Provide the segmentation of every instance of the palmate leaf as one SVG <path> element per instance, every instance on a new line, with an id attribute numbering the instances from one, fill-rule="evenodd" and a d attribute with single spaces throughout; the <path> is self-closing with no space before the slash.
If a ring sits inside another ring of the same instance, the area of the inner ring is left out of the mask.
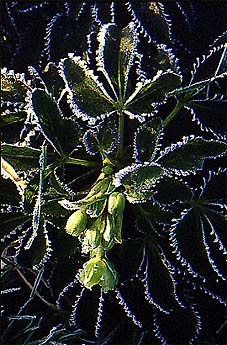
<path id="1" fill-rule="evenodd" d="M 195 197 L 191 202 L 192 207 L 188 210 L 184 211 L 180 219 L 175 221 L 170 232 L 170 237 L 174 252 L 182 264 L 195 276 L 199 275 L 207 279 L 218 279 L 218 277 L 224 280 L 226 279 L 225 257 L 227 254 L 225 239 L 226 219 L 224 215 L 223 181 L 225 181 L 225 171 L 220 171 L 216 174 L 211 174 L 198 198 Z"/>
<path id="2" fill-rule="evenodd" d="M 214 158 L 218 157 L 222 155 L 226 152 L 227 148 L 227 144 L 220 140 L 206 140 L 201 137 L 185 137 L 182 142 L 176 144 L 172 144 L 171 147 L 166 148 L 161 154 L 160 158 L 157 159 L 157 163 L 165 168 L 179 170 L 187 172 L 188 171 L 194 171 L 200 169 L 202 169 L 205 158 Z"/>
<path id="3" fill-rule="evenodd" d="M 143 125 L 138 128 L 135 134 L 134 143 L 134 158 L 136 162 L 140 162 L 140 163 L 153 160 L 155 154 L 157 150 L 159 140 L 162 135 L 162 121 L 159 117 L 155 117 L 147 122 Z"/>
<path id="4" fill-rule="evenodd" d="M 102 26 L 97 37 L 99 43 L 99 47 L 97 51 L 97 61 L 98 69 L 102 72 L 108 83 L 115 97 L 120 102 L 124 102 L 128 88 L 128 80 L 129 74 L 136 52 L 136 48 L 138 40 L 138 34 L 137 29 L 134 22 L 130 22 L 121 32 L 120 28 L 115 24 L 111 23 Z"/>
<path id="5" fill-rule="evenodd" d="M 116 174 L 113 182 L 116 187 L 123 185 L 125 189 L 125 194 L 129 202 L 133 203 L 140 202 L 144 202 L 152 198 L 154 191 L 156 185 L 159 179 L 165 174 L 165 170 L 159 165 L 154 163 L 153 164 L 146 163 L 144 164 L 133 164 L 121 170 Z"/>

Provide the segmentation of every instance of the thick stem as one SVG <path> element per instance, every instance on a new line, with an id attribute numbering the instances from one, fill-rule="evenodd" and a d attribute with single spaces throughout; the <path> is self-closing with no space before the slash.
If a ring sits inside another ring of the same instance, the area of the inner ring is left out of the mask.
<path id="1" fill-rule="evenodd" d="M 163 126 L 164 127 L 168 126 L 169 124 L 175 117 L 181 109 L 184 106 L 177 100 L 176 106 L 175 107 L 169 115 L 164 121 Z"/>

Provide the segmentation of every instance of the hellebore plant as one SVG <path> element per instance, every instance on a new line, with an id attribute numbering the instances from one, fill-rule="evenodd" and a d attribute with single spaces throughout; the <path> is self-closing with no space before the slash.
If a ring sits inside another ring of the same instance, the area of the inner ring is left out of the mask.
<path id="1" fill-rule="evenodd" d="M 42 73 L 29 66 L 30 79 L 6 69 L 2 70 L 3 100 L 14 123 L 19 116 L 26 117 L 18 144 L 2 143 L 2 164 L 3 176 L 12 180 L 17 188 L 21 198 L 15 192 L 2 194 L 4 244 L 12 239 L 11 245 L 6 245 L 3 255 L 4 265 L 30 266 L 37 276 L 32 291 L 32 296 L 36 294 L 49 264 L 64 257 L 71 257 L 77 268 L 72 281 L 65 286 L 54 303 L 46 303 L 56 311 L 63 311 L 61 304 L 69 290 L 77 285 L 82 288 L 72 309 L 71 324 L 77 325 L 77 311 L 85 290 L 96 293 L 99 287 L 101 295 L 98 308 L 98 318 L 94 334 L 99 337 L 104 294 L 113 293 L 127 315 L 137 327 L 147 331 L 145 318 L 132 304 L 125 291 L 132 289 L 138 283 L 140 296 L 153 312 L 153 335 L 164 344 L 169 338 L 164 325 L 172 317 L 179 318 L 182 312 L 192 325 L 182 341 L 189 343 L 198 338 L 201 330 L 201 319 L 194 303 L 181 288 L 181 280 L 189 286 L 204 292 L 222 304 L 226 303 L 218 291 L 218 287 L 226 278 L 223 262 L 226 251 L 224 240 L 225 217 L 224 212 L 225 197 L 222 188 L 227 170 L 220 168 L 202 180 L 200 174 L 203 169 L 205 160 L 211 161 L 224 155 L 227 149 L 225 136 L 200 117 L 200 108 L 209 103 L 222 101 L 222 81 L 226 74 L 226 44 L 217 40 L 207 56 L 195 64 L 190 81 L 185 80 L 173 52 L 164 45 L 149 41 L 149 36 L 144 38 L 139 22 L 133 17 L 123 29 L 113 22 L 102 24 L 91 35 L 90 50 L 81 56 L 71 53 L 57 64 L 49 62 Z M 172 140 L 168 129 L 189 111 L 193 117 L 193 126 L 186 129 L 183 137 Z M 146 55 L 141 53 L 141 47 L 145 44 L 152 47 L 152 56 L 147 67 Z M 207 64 L 207 72 L 201 79 L 199 70 Z M 174 104 L 168 115 L 165 106 Z M 193 188 L 196 178 L 203 183 Z M 210 281 L 215 282 L 214 290 L 210 289 Z M 216 60 L 209 65 L 209 61 L 217 56 Z"/>

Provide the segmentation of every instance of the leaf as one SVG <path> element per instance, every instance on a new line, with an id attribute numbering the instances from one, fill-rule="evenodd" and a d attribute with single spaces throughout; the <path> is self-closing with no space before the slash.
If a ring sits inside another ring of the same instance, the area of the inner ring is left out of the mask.
<path id="1" fill-rule="evenodd" d="M 119 140 L 118 135 L 117 127 L 116 123 L 112 117 L 111 118 L 107 118 L 102 121 L 99 125 L 94 127 L 94 128 L 88 130 L 85 134 L 83 138 L 83 140 L 86 150 L 89 154 L 94 155 L 99 152 L 103 155 L 109 154 L 112 153 L 117 146 Z"/>
<path id="2" fill-rule="evenodd" d="M 145 255 L 143 263 L 140 268 L 139 278 L 144 286 L 144 290 L 145 298 L 149 303 L 157 308 L 164 313 L 169 314 L 178 303 L 178 298 L 176 294 L 176 284 L 175 280 L 171 271 L 172 268 L 166 258 L 163 252 L 154 245 L 149 243 L 146 247 L 145 251 Z"/>
<path id="3" fill-rule="evenodd" d="M 225 205 L 227 202 L 227 197 L 225 188 L 222 187 L 225 186 L 227 175 L 227 169 L 220 169 L 216 172 L 214 172 L 210 171 L 209 174 L 208 178 L 204 179 L 204 184 L 202 188 L 202 191 L 200 195 L 200 202 L 202 201 L 204 206 L 207 208 L 215 210 L 218 205 L 220 206 L 219 211 L 219 212 L 223 210 L 224 210 Z"/>
<path id="4" fill-rule="evenodd" d="M 76 149 L 78 149 L 78 146 L 83 135 L 83 133 L 79 125 L 76 121 L 69 119 L 64 119 L 63 123 L 62 124 L 59 129 L 58 134 L 59 141 L 63 150 L 63 152 L 69 155 Z"/>
<path id="5" fill-rule="evenodd" d="M 158 230 L 159 228 L 156 229 L 156 224 L 162 224 L 167 225 L 165 224 L 170 224 L 174 215 L 172 211 L 168 209 L 164 208 L 160 208 L 162 207 L 157 203 L 154 204 L 153 202 L 147 202 L 142 206 L 141 216 L 137 215 L 137 226 L 140 231 L 141 231 L 141 229 L 140 225 L 144 222 L 143 229 L 145 229 L 150 232 L 154 230 Z M 161 233 L 163 230 L 163 225 L 161 228 Z"/>
<path id="6" fill-rule="evenodd" d="M 107 81 L 107 85 L 110 89 L 110 91 L 117 100 L 119 95 L 117 95 L 118 81 L 118 67 L 119 55 L 115 53 L 119 51 L 120 40 L 120 36 L 121 32 L 117 25 L 113 23 L 110 23 L 102 25 L 97 36 L 98 46 L 96 59 L 98 68 L 98 71 L 101 71 Z"/>
<path id="7" fill-rule="evenodd" d="M 193 121 L 196 121 L 201 128 L 207 130 L 214 132 L 216 134 L 222 133 L 223 135 L 226 131 L 226 102 L 222 100 L 218 99 L 211 99 L 207 98 L 203 99 L 197 99 L 191 99 L 184 102 L 185 107 L 190 110 L 193 116 Z"/>
<path id="8" fill-rule="evenodd" d="M 138 41 L 138 37 L 137 30 L 136 26 L 134 22 L 130 22 L 127 27 L 124 28 L 121 33 L 119 51 L 119 65 L 118 63 L 119 73 L 118 77 L 119 79 L 119 89 L 120 97 L 123 101 L 124 102 L 125 101 L 128 84 L 129 73 L 135 56 L 136 54 L 136 49 Z"/>
<path id="9" fill-rule="evenodd" d="M 6 238 L 11 235 L 9 234 L 15 234 L 17 230 L 22 228 L 22 226 L 30 220 L 30 216 L 25 214 L 21 212 L 15 212 L 11 211 L 10 213 L 3 213 L 1 216 L 1 237 L 2 239 L 6 237 Z"/>
<path id="10" fill-rule="evenodd" d="M 43 231 L 43 222 L 41 222 L 41 225 L 39 231 L 32 244 L 33 245 L 26 250 L 23 247 L 17 257 L 17 261 L 19 265 L 26 266 L 30 266 L 30 267 L 40 263 L 44 256 L 46 252 L 46 240 Z M 31 234 L 27 233 L 27 237 L 28 235 L 30 237 Z"/>
<path id="11" fill-rule="evenodd" d="M 135 90 L 127 100 L 125 104 L 125 108 L 130 111 L 134 113 L 148 113 L 152 111 L 152 107 L 154 109 L 155 104 L 163 102 L 166 98 L 168 93 L 178 87 L 181 83 L 181 76 L 171 71 L 163 72 L 159 71 L 156 75 L 152 80 L 146 79 L 142 82 L 138 82 Z"/>
<path id="12" fill-rule="evenodd" d="M 16 73 L 12 70 L 8 70 L 4 67 L 1 72 L 1 94 L 2 106 L 1 126 L 5 124 L 9 124 L 22 121 L 26 118 L 25 102 L 26 92 L 30 87 L 29 83 L 25 79 L 25 74 Z"/>
<path id="13" fill-rule="evenodd" d="M 176 220 L 174 225 L 173 225 L 170 233 L 170 237 L 174 252 L 177 258 L 184 267 L 185 265 L 189 272 L 195 276 L 200 276 L 204 279 L 217 279 L 218 276 L 224 279 L 224 278 L 213 259 L 211 254 L 212 250 L 208 244 L 208 239 L 212 233 L 213 237 L 213 242 L 217 241 L 215 234 L 215 229 L 210 221 L 207 221 L 207 217 L 201 216 L 200 209 L 195 207 L 184 211 L 180 219 Z M 218 232 L 223 232 L 224 218 L 222 218 L 222 222 L 219 222 L 217 229 Z"/>
<path id="14" fill-rule="evenodd" d="M 133 15 L 137 14 L 140 19 L 140 24 L 144 22 L 149 29 L 152 33 L 152 37 L 154 37 L 154 41 L 156 41 L 159 43 L 164 43 L 170 45 L 171 43 L 171 33 L 170 29 L 171 23 L 169 16 L 164 12 L 164 7 L 162 3 L 156 2 L 144 2 L 142 7 L 139 2 L 135 2 L 132 4 L 128 3 L 128 9 Z"/>
<path id="15" fill-rule="evenodd" d="M 160 138 L 162 134 L 162 121 L 160 118 L 156 117 L 147 122 L 143 125 L 138 128 L 135 135 L 134 144 L 134 157 L 136 161 L 141 163 L 145 161 L 150 161 L 153 159 L 158 147 L 158 143 Z"/>
<path id="16" fill-rule="evenodd" d="M 53 62 L 49 62 L 45 68 L 43 73 L 42 78 L 45 83 L 46 87 L 47 87 L 49 92 L 53 95 L 54 98 L 57 102 L 61 97 L 62 91 L 64 88 L 64 83 L 62 79 L 59 74 L 59 72 L 57 67 Z"/>
<path id="17" fill-rule="evenodd" d="M 161 157 L 157 159 L 158 163 L 165 168 L 180 170 L 185 171 L 193 171 L 198 169 L 202 169 L 205 158 L 215 158 L 220 156 L 224 154 L 227 149 L 227 144 L 220 140 L 206 140 L 201 137 L 191 138 L 186 137 L 183 142 L 178 143 L 174 144 L 170 147 L 166 148 L 164 152 L 161 152 Z"/>
<path id="18" fill-rule="evenodd" d="M 158 311 L 154 313 L 154 322 L 156 333 L 156 335 L 160 340 L 162 344 L 175 344 L 179 343 L 179 338 L 181 344 L 193 344 L 198 337 L 200 333 L 201 329 L 201 316 L 195 308 L 196 305 L 187 303 L 187 307 L 183 308 L 179 306 L 175 308 L 173 312 L 169 314 L 165 314 Z"/>
<path id="19" fill-rule="evenodd" d="M 98 70 L 101 70 L 103 74 L 107 81 L 113 95 L 117 102 L 124 103 L 126 95 L 128 88 L 128 80 L 129 74 L 136 52 L 136 48 L 138 40 L 138 35 L 136 27 L 134 22 L 130 22 L 127 26 L 121 30 L 114 24 L 110 23 L 102 26 L 98 34 L 97 38 L 99 45 L 97 52 L 97 58 Z M 119 94 L 116 93 L 117 88 Z"/>
<path id="20" fill-rule="evenodd" d="M 25 190 L 24 195 L 24 200 L 23 205 L 25 209 L 26 212 L 32 212 L 35 202 L 35 201 L 39 186 L 39 173 L 37 173 L 29 182 Z"/>
<path id="21" fill-rule="evenodd" d="M 61 73 L 66 85 L 69 92 L 70 104 L 76 115 L 84 120 L 88 120 L 90 117 L 95 119 L 100 117 L 100 115 L 108 113 L 113 110 L 113 100 L 107 93 L 102 85 L 92 71 L 88 69 L 86 62 L 77 57 L 62 60 L 60 67 L 61 67 Z"/>
<path id="22" fill-rule="evenodd" d="M 160 180 L 156 187 L 155 192 L 154 199 L 160 203 L 161 204 L 173 204 L 177 202 L 187 202 L 191 200 L 193 196 L 193 193 L 191 188 L 187 186 L 188 185 L 184 182 L 173 178 L 165 177 L 164 178 Z"/>
<path id="23" fill-rule="evenodd" d="M 139 269 L 140 266 L 143 261 L 144 252 L 143 247 L 144 247 L 143 240 L 141 239 L 127 239 L 120 245 L 122 246 L 115 246 L 111 251 L 110 255 L 114 257 L 114 263 L 116 260 L 116 265 L 117 273 L 118 271 L 122 282 L 135 278 Z M 124 254 L 127 252 L 127 255 Z"/>
<path id="24" fill-rule="evenodd" d="M 2 157 L 6 160 L 17 170 L 23 170 L 25 171 L 34 168 L 38 168 L 40 152 L 40 150 L 30 147 L 25 147 L 8 144 L 5 143 L 1 145 L 1 151 Z"/>
<path id="25" fill-rule="evenodd" d="M 72 152 L 76 147 L 78 145 L 81 134 L 80 126 L 74 121 L 70 119 L 64 119 L 62 115 L 61 111 L 56 102 L 52 97 L 42 90 L 39 89 L 34 92 L 32 97 L 34 109 L 38 118 L 39 123 L 43 133 L 46 138 L 54 148 L 59 154 L 67 153 L 68 154 Z"/>
<path id="26" fill-rule="evenodd" d="M 164 170 L 158 165 L 154 164 L 150 164 L 134 164 L 123 169 L 116 173 L 115 177 L 113 182 L 116 187 L 123 185 L 125 189 L 124 193 L 130 203 L 144 202 L 152 198 L 156 184 L 160 177 L 164 174 Z"/>
<path id="27" fill-rule="evenodd" d="M 32 99 L 34 110 L 37 116 L 39 123 L 44 135 L 57 152 L 61 155 L 62 151 L 61 143 L 59 141 L 59 136 L 62 130 L 63 118 L 61 114 L 60 110 L 55 101 L 44 91 L 40 89 L 38 89 L 33 92 Z"/>

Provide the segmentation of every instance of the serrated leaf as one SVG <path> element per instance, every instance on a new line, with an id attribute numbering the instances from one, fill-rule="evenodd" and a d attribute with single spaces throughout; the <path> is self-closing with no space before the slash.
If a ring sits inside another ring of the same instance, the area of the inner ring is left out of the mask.
<path id="1" fill-rule="evenodd" d="M 122 281 L 126 281 L 130 279 L 135 278 L 141 264 L 143 260 L 144 252 L 143 248 L 144 248 L 143 240 L 139 239 L 126 239 L 121 245 L 116 247 L 116 246 L 111 250 L 111 254 L 112 254 L 114 258 L 116 258 L 118 263 L 119 263 L 116 268 L 120 275 Z M 124 254 L 127 252 L 127 255 Z"/>
<path id="2" fill-rule="evenodd" d="M 75 150 L 80 142 L 80 140 L 82 137 L 83 133 L 78 123 L 70 119 L 64 119 L 64 121 L 59 129 L 59 133 L 58 135 L 59 141 L 63 150 L 63 152 L 69 155 L 70 154 Z"/>
<path id="3" fill-rule="evenodd" d="M 8 161 L 16 170 L 28 170 L 32 168 L 37 168 L 39 163 L 40 150 L 33 148 L 29 147 L 25 147 L 8 144 L 2 144 L 1 147 L 1 151 L 2 157 Z"/>
<path id="4" fill-rule="evenodd" d="M 25 215 L 24 213 L 18 212 L 11 212 L 9 213 L 3 213 L 1 216 L 1 238 L 2 238 L 10 234 L 12 232 L 17 230 L 15 229 L 21 228 L 24 224 L 30 220 L 30 219 L 29 215 Z"/>
<path id="5" fill-rule="evenodd" d="M 118 77 L 119 79 L 119 87 L 120 99 L 121 97 L 124 103 L 125 100 L 128 83 L 129 73 L 136 53 L 136 49 L 138 40 L 136 27 L 134 22 L 130 22 L 128 26 L 123 29 L 121 33 L 119 51 L 119 65 L 118 63 L 119 73 Z"/>
<path id="6" fill-rule="evenodd" d="M 218 277 L 225 281 L 227 278 L 226 267 L 227 253 L 227 249 L 225 235 L 225 231 L 222 230 L 226 228 L 227 220 L 224 216 L 220 215 L 215 215 L 215 216 L 208 214 L 204 213 L 201 217 L 201 225 L 204 235 L 204 240 L 206 245 L 206 249 L 207 257 L 213 269 L 216 273 Z"/>
<path id="7" fill-rule="evenodd" d="M 155 229 L 155 223 L 158 224 L 170 224 L 172 219 L 174 215 L 172 211 L 168 209 L 168 210 L 164 208 L 162 209 L 160 205 L 157 203 L 149 202 L 148 204 L 148 202 L 142 206 L 143 208 L 143 217 L 137 216 L 138 221 L 137 222 L 137 226 L 140 230 L 140 223 L 145 221 L 146 228 L 149 232 L 150 231 Z"/>
<path id="8" fill-rule="evenodd" d="M 166 177 L 162 179 L 161 179 L 157 185 L 155 191 L 154 199 L 160 203 L 161 204 L 172 204 L 176 202 L 187 202 L 191 200 L 193 196 L 193 194 L 192 189 L 187 186 L 184 182 L 173 178 Z"/>
<path id="9" fill-rule="evenodd" d="M 183 308 L 179 307 L 174 309 L 171 314 L 166 314 L 159 312 L 160 311 L 155 312 L 154 322 L 156 330 L 156 334 L 163 344 L 175 344 L 179 343 L 179 339 L 181 344 L 193 344 L 195 339 L 196 339 L 200 333 L 201 327 L 201 318 L 198 312 L 193 304 L 188 304 L 187 308 Z"/>
<path id="10" fill-rule="evenodd" d="M 97 135 L 97 131 L 95 130 L 90 129 L 88 130 L 87 130 L 83 137 L 83 142 L 86 150 L 90 155 L 94 155 L 98 153 L 99 151 L 99 141 Z"/>
<path id="11" fill-rule="evenodd" d="M 17 261 L 19 265 L 32 266 L 38 264 L 43 258 L 45 254 L 46 250 L 46 240 L 43 231 L 43 222 L 41 222 L 41 225 L 38 233 L 36 237 L 35 237 L 31 247 L 26 250 L 23 248 L 20 252 L 20 253 L 17 257 Z"/>
<path id="12" fill-rule="evenodd" d="M 202 169 L 205 158 L 214 158 L 223 155 L 227 149 L 227 144 L 221 141 L 210 140 L 206 140 L 200 137 L 190 139 L 184 143 L 180 143 L 167 148 L 160 158 L 156 161 L 162 166 L 166 168 L 181 170 L 185 171 L 192 170 Z"/>
<path id="13" fill-rule="evenodd" d="M 172 245 L 174 249 L 174 252 L 181 263 L 186 266 L 189 272 L 194 275 L 200 276 L 204 278 L 214 279 L 218 277 L 218 271 L 215 264 L 211 258 L 210 254 L 210 250 L 207 241 L 207 237 L 212 229 L 204 226 L 204 220 L 201 218 L 199 210 L 197 208 L 193 208 L 183 213 L 181 219 L 177 220 L 175 225 L 173 226 L 170 234 Z"/>
<path id="14" fill-rule="evenodd" d="M 43 73 L 42 78 L 45 83 L 46 86 L 49 91 L 53 96 L 55 100 L 58 100 L 60 98 L 62 90 L 64 89 L 64 83 L 62 79 L 59 74 L 58 68 L 57 67 L 53 62 L 49 62 L 45 68 Z"/>
<path id="15" fill-rule="evenodd" d="M 118 86 L 118 62 L 119 58 L 118 54 L 115 53 L 119 51 L 120 39 L 120 29 L 113 23 L 102 25 L 102 26 L 97 36 L 98 45 L 99 44 L 96 57 L 98 68 L 103 74 L 107 81 L 108 86 L 106 86 L 110 88 L 110 92 L 114 95 L 117 100 L 118 98 L 117 92 Z"/>
<path id="16" fill-rule="evenodd" d="M 46 138 L 59 154 L 63 154 L 63 152 L 68 154 L 75 149 L 79 142 L 81 132 L 78 124 L 70 119 L 63 119 L 60 109 L 54 99 L 44 91 L 39 89 L 33 92 L 32 98 L 34 110 L 37 116 L 39 123 L 44 135 Z"/>
<path id="17" fill-rule="evenodd" d="M 89 129 L 85 134 L 83 138 L 83 140 L 86 150 L 89 154 L 94 155 L 99 152 L 103 155 L 105 156 L 105 154 L 110 154 L 116 147 L 118 143 L 118 135 L 117 126 L 113 118 L 109 119 L 110 118 L 107 118 L 103 121 L 97 126 L 92 129 Z"/>
<path id="18" fill-rule="evenodd" d="M 197 122 L 203 130 L 205 129 L 210 130 L 218 135 L 220 133 L 225 134 L 226 130 L 226 116 L 225 116 L 227 108 L 226 106 L 226 102 L 221 100 L 203 99 L 192 99 L 184 102 L 185 106 L 189 108 L 193 115 L 193 120 Z"/>
<path id="19" fill-rule="evenodd" d="M 115 175 L 114 184 L 116 187 L 120 185 L 124 186 L 125 190 L 124 194 L 125 194 L 129 202 L 133 203 L 138 202 L 144 202 L 150 199 L 154 192 L 154 188 L 156 184 L 160 177 L 164 174 L 164 170 L 160 166 L 155 164 L 151 165 L 147 164 L 141 165 L 143 164 L 133 164 L 133 165 L 125 168 L 121 170 Z"/>
<path id="20" fill-rule="evenodd" d="M 171 37 L 170 36 L 171 34 L 169 26 L 170 26 L 170 18 L 165 13 L 163 4 L 162 4 L 158 2 L 144 2 L 142 7 L 140 3 L 141 2 L 134 2 L 134 3 L 130 5 L 130 2 L 128 6 L 132 6 L 132 7 L 137 15 L 139 12 L 139 17 L 144 20 L 146 15 L 149 20 L 147 20 L 146 24 L 149 24 L 149 28 L 151 28 L 152 32 L 152 37 L 154 37 L 154 40 L 160 43 L 164 43 L 170 45 L 171 41 Z"/>
<path id="21" fill-rule="evenodd" d="M 143 124 L 145 125 L 140 126 L 136 132 L 135 136 L 134 145 L 134 157 L 137 163 L 138 162 L 143 162 L 152 160 L 155 154 L 157 147 L 158 141 L 162 132 L 162 121 L 160 118 L 156 117 Z"/>
<path id="22" fill-rule="evenodd" d="M 62 147 L 59 141 L 59 137 L 61 133 L 63 121 L 60 110 L 55 101 L 44 91 L 40 89 L 33 92 L 32 99 L 34 110 L 37 116 L 40 125 L 45 137 L 59 154 L 62 154 Z"/>
<path id="23" fill-rule="evenodd" d="M 201 195 L 200 196 L 201 201 L 203 201 L 204 206 L 211 208 L 212 208 L 213 205 L 215 208 L 215 204 L 219 204 L 223 206 L 227 203 L 227 197 L 225 188 L 222 187 L 225 186 L 227 177 L 227 169 L 223 170 L 219 169 L 218 172 L 209 172 L 209 176 L 208 179 L 204 179 L 204 184 Z"/>
<path id="24" fill-rule="evenodd" d="M 145 79 L 145 81 L 138 83 L 135 90 L 127 100 L 125 104 L 126 109 L 135 113 L 147 113 L 151 112 L 157 102 L 158 103 L 163 102 L 166 98 L 168 93 L 178 87 L 181 83 L 181 76 L 171 71 L 163 72 L 159 71 L 155 77 L 151 80 Z"/>
<path id="25" fill-rule="evenodd" d="M 84 61 L 79 58 L 72 59 L 64 59 L 61 64 L 63 77 L 67 86 L 70 91 L 71 104 L 78 116 L 79 116 L 86 120 L 91 117 L 96 118 L 113 110 L 114 110 L 112 103 L 113 101 L 109 95 L 106 92 L 102 85 L 92 71 L 88 69 L 87 65 Z"/>
<path id="26" fill-rule="evenodd" d="M 143 264 L 140 268 L 140 279 L 144 286 L 144 291 L 146 300 L 152 305 L 156 307 L 161 311 L 168 314 L 177 304 L 177 298 L 175 290 L 176 288 L 176 283 L 174 279 L 171 271 L 171 267 L 166 258 L 163 252 L 160 252 L 156 246 L 152 244 L 148 244 Z"/>

